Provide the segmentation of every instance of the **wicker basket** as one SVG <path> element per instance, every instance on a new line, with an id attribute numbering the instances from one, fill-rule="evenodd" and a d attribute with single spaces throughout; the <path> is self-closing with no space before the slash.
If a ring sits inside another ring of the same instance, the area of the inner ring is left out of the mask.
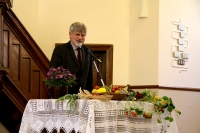
<path id="1" fill-rule="evenodd" d="M 121 94 L 109 92 L 105 92 L 103 93 L 93 93 L 93 94 L 106 95 L 112 95 L 112 97 L 113 95 L 112 100 L 122 100 L 128 95 L 126 94 Z"/>
<path id="2" fill-rule="evenodd" d="M 113 93 L 110 95 L 113 95 L 112 100 L 123 100 L 126 96 L 128 94 L 119 94 Z"/>

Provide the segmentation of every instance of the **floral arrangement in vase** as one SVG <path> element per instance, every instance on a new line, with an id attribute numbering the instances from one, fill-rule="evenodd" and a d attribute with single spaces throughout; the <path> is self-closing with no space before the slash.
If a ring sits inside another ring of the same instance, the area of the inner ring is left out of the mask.
<path id="1" fill-rule="evenodd" d="M 44 80 L 45 85 L 47 86 L 48 92 L 48 98 L 51 98 L 56 99 L 66 94 L 68 94 L 68 87 L 70 87 L 74 84 L 76 83 L 75 80 L 76 79 L 74 75 L 72 74 L 71 73 L 68 69 L 65 69 L 61 66 L 60 66 L 56 68 L 50 68 L 45 79 Z"/>

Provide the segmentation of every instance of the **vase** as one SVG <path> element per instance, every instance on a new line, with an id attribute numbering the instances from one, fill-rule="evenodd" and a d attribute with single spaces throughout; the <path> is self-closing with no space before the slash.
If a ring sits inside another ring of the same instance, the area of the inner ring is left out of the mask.
<path id="1" fill-rule="evenodd" d="M 49 93 L 48 96 L 49 94 L 48 98 L 53 99 L 58 99 L 58 98 L 67 94 L 68 94 L 68 87 L 52 87 L 48 89 Z"/>

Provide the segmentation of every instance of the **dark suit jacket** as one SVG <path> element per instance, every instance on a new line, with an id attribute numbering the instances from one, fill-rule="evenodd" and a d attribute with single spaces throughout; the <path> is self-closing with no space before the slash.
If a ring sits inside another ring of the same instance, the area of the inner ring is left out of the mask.
<path id="1" fill-rule="evenodd" d="M 70 88 L 69 86 L 68 93 L 71 94 L 76 94 L 79 92 L 79 88 L 86 89 L 90 91 L 92 90 L 93 86 L 93 75 L 92 64 L 93 60 L 91 56 L 85 49 L 86 48 L 90 49 L 84 45 L 83 44 L 81 48 L 82 54 L 82 67 L 80 67 L 80 66 L 77 59 L 73 49 L 71 45 L 70 41 L 67 43 L 63 44 L 56 47 L 55 48 L 52 55 L 50 63 L 50 67 L 55 67 L 62 66 L 67 69 L 73 74 L 75 74 L 76 78 L 76 84 L 72 87 Z"/>

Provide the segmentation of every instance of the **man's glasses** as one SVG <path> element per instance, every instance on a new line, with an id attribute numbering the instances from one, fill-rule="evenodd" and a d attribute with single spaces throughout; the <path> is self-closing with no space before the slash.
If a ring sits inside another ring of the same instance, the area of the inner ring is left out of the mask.
<path id="1" fill-rule="evenodd" d="M 86 35 L 85 34 L 73 33 L 71 34 L 73 34 L 77 37 L 82 36 L 80 37 L 85 37 Z"/>

